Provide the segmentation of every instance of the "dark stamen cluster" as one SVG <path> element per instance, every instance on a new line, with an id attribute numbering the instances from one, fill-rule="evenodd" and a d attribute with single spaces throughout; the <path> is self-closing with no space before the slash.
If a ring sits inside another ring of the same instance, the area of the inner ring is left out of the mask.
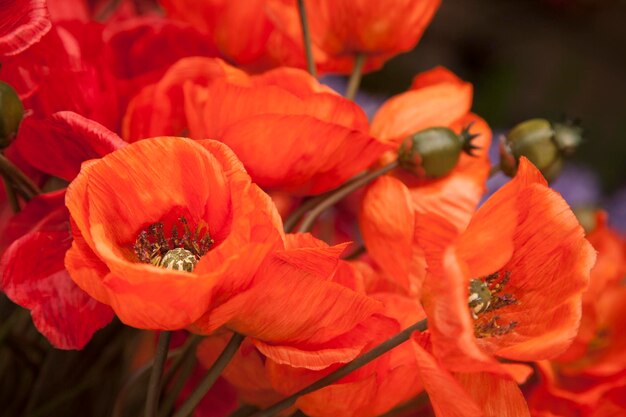
<path id="1" fill-rule="evenodd" d="M 486 285 L 490 293 L 490 297 L 487 306 L 478 313 L 479 315 L 501 309 L 510 305 L 520 303 L 512 293 L 502 293 L 506 285 L 510 280 L 510 272 L 506 271 L 503 276 L 499 271 L 483 278 Z M 480 338 L 497 336 L 501 336 L 510 332 L 518 325 L 518 321 L 512 321 L 504 325 L 497 323 L 500 319 L 500 315 L 495 315 L 485 320 L 481 320 L 475 324 L 475 333 L 476 337 Z M 478 320 L 478 316 L 473 317 Z"/>
<path id="2" fill-rule="evenodd" d="M 164 227 L 163 223 L 159 222 L 151 224 L 147 229 L 140 232 L 133 247 L 135 253 L 139 261 L 145 263 L 150 263 L 159 266 L 163 257 L 169 251 L 178 248 L 182 248 L 189 251 L 198 259 L 209 251 L 214 242 L 210 236 L 208 231 L 201 236 L 201 231 L 199 227 L 192 232 L 185 217 L 181 217 L 178 219 L 182 226 L 182 236 L 180 236 L 178 228 L 175 225 L 172 229 L 170 237 L 165 237 Z"/>
<path id="3" fill-rule="evenodd" d="M 475 326 L 475 336 L 478 338 L 501 336 L 506 334 L 513 330 L 519 323 L 516 321 L 512 321 L 505 325 L 498 324 L 498 320 L 499 320 L 501 316 L 495 315 L 485 322 L 481 323 L 477 323 Z"/>

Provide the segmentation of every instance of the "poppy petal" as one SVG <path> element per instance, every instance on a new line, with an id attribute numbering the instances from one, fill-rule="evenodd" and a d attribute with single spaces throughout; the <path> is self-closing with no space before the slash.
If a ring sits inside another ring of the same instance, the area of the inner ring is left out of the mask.
<path id="1" fill-rule="evenodd" d="M 12 244 L 3 255 L 0 267 L 2 271 L 2 288 L 13 301 L 30 310 L 35 326 L 55 347 L 62 349 L 82 349 L 91 338 L 93 333 L 110 322 L 114 316 L 111 308 L 98 302 L 74 284 L 64 267 L 63 261 L 66 250 L 70 247 L 71 237 L 67 231 L 31 232 Z M 45 253 L 45 256 L 38 256 L 35 261 L 33 255 Z"/>
<path id="2" fill-rule="evenodd" d="M 15 142 L 15 146 L 27 162 L 43 172 L 71 181 L 79 173 L 82 162 L 94 158 L 98 158 L 123 147 L 127 144 L 114 133 L 98 123 L 73 112 L 65 111 L 56 113 L 45 119 L 37 119 L 29 117 L 22 121 L 18 135 Z"/>
<path id="3" fill-rule="evenodd" d="M 3 12 L 0 21 L 0 57 L 4 57 L 18 54 L 37 42 L 50 30 L 51 26 L 45 0 L 15 0 L 2 3 Z"/>

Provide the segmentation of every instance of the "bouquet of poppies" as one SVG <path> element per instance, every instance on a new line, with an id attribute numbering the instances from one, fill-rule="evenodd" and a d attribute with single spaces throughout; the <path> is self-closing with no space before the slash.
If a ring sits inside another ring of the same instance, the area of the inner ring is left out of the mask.
<path id="1" fill-rule="evenodd" d="M 611 229 L 601 209 L 580 219 L 548 184 L 583 140 L 578 123 L 530 119 L 494 139 L 486 120 L 471 112 L 473 86 L 442 66 L 416 75 L 408 91 L 387 99 L 370 119 L 355 99 L 363 73 L 376 71 L 390 58 L 415 46 L 440 5 L 440 0 L 135 0 L 0 0 L 0 172 L 4 183 L 0 187 L 0 414 L 10 416 L 270 417 L 275 416 L 600 417 L 626 415 L 625 285 L 626 257 L 624 238 Z M 337 92 L 317 78 L 327 74 L 348 75 L 346 90 Z M 487 197 L 485 183 L 492 175 L 505 173 L 511 179 Z M 498 143 L 499 158 L 488 158 L 492 139 Z"/>

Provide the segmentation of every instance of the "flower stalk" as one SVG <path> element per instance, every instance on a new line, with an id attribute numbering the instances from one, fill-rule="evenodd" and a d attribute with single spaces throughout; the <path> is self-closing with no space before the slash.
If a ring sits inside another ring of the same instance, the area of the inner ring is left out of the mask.
<path id="1" fill-rule="evenodd" d="M 310 32 L 304 0 L 298 0 L 298 7 L 302 32 L 303 39 L 303 43 L 305 51 L 307 67 L 308 72 L 314 77 L 317 77 L 316 69 L 313 54 L 312 48 L 312 44 Z"/>
<path id="2" fill-rule="evenodd" d="M 245 338 L 245 336 L 238 333 L 234 333 L 223 351 L 192 393 L 178 411 L 174 415 L 174 417 L 186 417 L 192 414 L 194 410 L 221 374 L 237 351 Z"/>
<path id="3" fill-rule="evenodd" d="M 167 357 L 171 335 L 171 331 L 164 331 L 160 333 L 156 352 L 148 386 L 148 391 L 145 408 L 145 417 L 157 417 L 158 404 L 160 395 L 163 370 Z"/>
<path id="4" fill-rule="evenodd" d="M 369 183 L 375 179 L 389 172 L 394 169 L 399 167 L 399 162 L 395 159 L 394 161 L 380 168 L 379 169 L 358 177 L 338 188 L 334 191 L 330 193 L 307 213 L 304 217 L 302 222 L 298 230 L 299 233 L 307 232 L 311 229 L 316 219 L 322 212 L 336 204 L 348 195 L 363 186 Z"/>
<path id="5" fill-rule="evenodd" d="M 349 79 L 348 84 L 346 91 L 345 97 L 353 101 L 355 97 L 360 85 L 362 76 L 363 68 L 365 63 L 366 57 L 364 53 L 360 53 L 355 55 L 353 69 Z"/>

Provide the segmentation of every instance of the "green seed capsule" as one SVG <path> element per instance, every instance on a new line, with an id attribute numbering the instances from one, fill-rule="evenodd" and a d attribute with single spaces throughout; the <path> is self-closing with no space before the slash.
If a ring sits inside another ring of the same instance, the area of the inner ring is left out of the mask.
<path id="1" fill-rule="evenodd" d="M 14 89 L 11 86 L 4 82 L 0 81 L 0 149 L 3 149 L 10 145 L 16 134 L 20 123 L 22 119 L 24 110 L 22 103 Z"/>
<path id="2" fill-rule="evenodd" d="M 553 139 L 554 131 L 550 122 L 544 119 L 532 119 L 521 123 L 514 127 L 507 135 L 507 143 L 512 153 L 517 161 L 522 155 L 529 159 L 542 172 L 549 168 L 560 157 L 558 148 Z"/>
<path id="3" fill-rule="evenodd" d="M 473 151 L 478 148 L 470 142 L 478 135 L 469 134 L 469 125 L 460 135 L 445 127 L 435 127 L 426 129 L 409 136 L 401 146 L 398 155 L 401 166 L 427 178 L 437 178 L 445 176 L 454 169 L 458 162 L 462 151 L 471 155 Z"/>
<path id="4" fill-rule="evenodd" d="M 510 176 L 514 176 L 517 169 L 517 162 L 521 156 L 528 158 L 542 173 L 546 179 L 551 180 L 557 176 L 563 164 L 563 156 L 573 153 L 582 141 L 582 129 L 574 123 L 552 123 L 545 119 L 531 119 L 517 125 L 507 134 L 506 139 L 500 148 L 501 160 L 500 164 L 503 172 Z"/>

